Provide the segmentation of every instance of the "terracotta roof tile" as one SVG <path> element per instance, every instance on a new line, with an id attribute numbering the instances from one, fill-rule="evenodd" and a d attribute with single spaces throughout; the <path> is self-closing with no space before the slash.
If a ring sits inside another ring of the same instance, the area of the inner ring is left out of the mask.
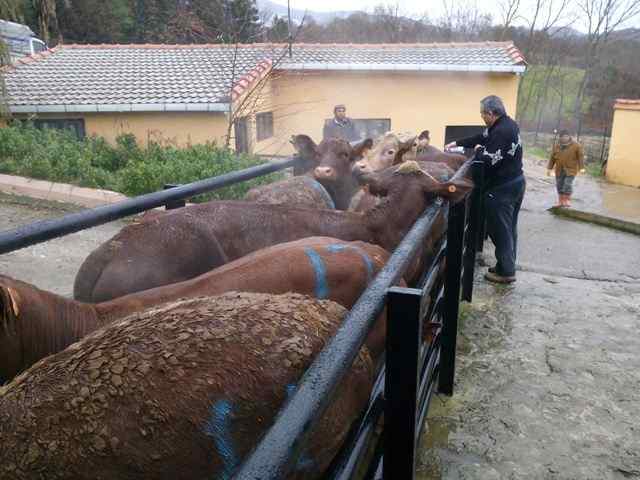
<path id="1" fill-rule="evenodd" d="M 640 110 L 640 99 L 616 99 L 615 104 L 615 108 L 617 109 L 636 110 Z"/>
<path id="2" fill-rule="evenodd" d="M 143 104 L 226 103 L 230 93 L 234 99 L 272 68 L 283 70 L 304 68 L 341 69 L 393 69 L 400 66 L 406 69 L 417 69 L 432 66 L 434 70 L 460 69 L 508 71 L 511 67 L 526 65 L 523 56 L 512 43 L 484 42 L 455 44 L 295 44 L 291 60 L 286 54 L 287 46 L 280 44 L 248 44 L 239 46 L 218 44 L 184 45 L 157 45 L 153 44 L 133 45 L 62 45 L 36 55 L 23 58 L 4 70 L 9 106 L 79 104 L 98 105 Z M 283 60 L 274 67 L 278 59 Z"/>

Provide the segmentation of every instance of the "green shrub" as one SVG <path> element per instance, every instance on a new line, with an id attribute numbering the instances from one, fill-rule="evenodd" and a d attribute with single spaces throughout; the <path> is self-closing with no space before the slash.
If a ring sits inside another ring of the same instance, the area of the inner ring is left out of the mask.
<path id="1" fill-rule="evenodd" d="M 100 188 L 117 191 L 130 196 L 135 196 L 160 190 L 168 183 L 184 184 L 264 163 L 259 158 L 248 155 L 237 155 L 232 151 L 213 144 L 197 145 L 182 149 L 151 143 L 146 150 L 139 147 L 134 136 L 129 133 L 118 137 L 114 147 L 100 137 L 92 137 L 79 141 L 69 132 L 51 129 L 37 129 L 30 125 L 15 125 L 0 129 L 0 172 L 94 188 Z M 197 197 L 194 201 L 201 201 L 209 199 L 239 199 L 253 186 L 270 182 L 282 177 L 281 172 L 238 184 Z"/>

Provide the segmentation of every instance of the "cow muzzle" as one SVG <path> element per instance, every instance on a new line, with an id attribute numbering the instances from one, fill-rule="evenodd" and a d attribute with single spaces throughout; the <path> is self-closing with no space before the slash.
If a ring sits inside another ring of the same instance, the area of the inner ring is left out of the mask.
<path id="1" fill-rule="evenodd" d="M 353 172 L 355 173 L 362 174 L 369 173 L 373 171 L 371 167 L 368 162 L 363 161 L 359 161 L 357 162 L 356 162 L 353 168 Z"/>
<path id="2" fill-rule="evenodd" d="M 336 180 L 337 178 L 336 170 L 331 167 L 317 167 L 314 171 L 314 177 L 318 180 Z"/>

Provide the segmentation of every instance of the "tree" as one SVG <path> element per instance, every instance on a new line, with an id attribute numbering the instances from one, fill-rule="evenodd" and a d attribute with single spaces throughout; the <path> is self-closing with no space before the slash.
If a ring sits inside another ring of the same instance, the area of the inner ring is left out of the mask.
<path id="1" fill-rule="evenodd" d="M 577 137 L 579 138 L 582 131 L 584 113 L 583 110 L 584 98 L 601 50 L 610 40 L 611 34 L 630 20 L 638 16 L 640 12 L 640 0 L 578 0 L 578 7 L 582 13 L 581 17 L 587 28 L 586 45 L 584 52 L 583 62 L 584 76 L 579 88 L 574 107 L 577 124 Z"/>
<path id="2" fill-rule="evenodd" d="M 111 0 L 107 3 L 103 0 L 65 0 L 58 3 L 57 17 L 61 32 L 66 42 L 91 43 L 126 43 L 130 42 L 135 30 L 134 3 L 130 0 Z"/>
<path id="3" fill-rule="evenodd" d="M 521 4 L 521 0 L 501 0 L 499 3 L 501 14 L 502 25 L 501 32 L 499 39 L 500 41 L 504 41 L 510 28 L 515 20 L 518 19 Z"/>
<path id="4" fill-rule="evenodd" d="M 557 58 L 553 39 L 559 37 L 572 21 L 567 15 L 569 0 L 535 0 L 530 16 L 521 16 L 527 24 L 526 33 L 520 44 L 523 54 L 530 64 L 548 65 Z M 518 98 L 525 97 L 518 109 L 518 120 L 522 121 L 527 115 L 533 97 L 531 88 L 527 93 L 523 90 L 524 82 L 520 82 L 518 89 Z M 548 84 L 550 72 L 538 69 L 529 74 L 535 77 L 541 74 L 547 74 L 543 81 Z M 538 79 L 534 78 L 529 84 L 536 84 Z M 539 102 L 537 102 L 535 113 L 538 114 Z"/>
<path id="5" fill-rule="evenodd" d="M 33 0 L 34 8 L 38 16 L 38 30 L 40 37 L 45 43 L 50 44 L 51 42 L 51 33 L 56 34 L 57 43 L 62 43 L 62 37 L 58 23 L 55 0 Z"/>
<path id="6" fill-rule="evenodd" d="M 281 17 L 275 15 L 272 21 L 271 25 L 266 32 L 268 41 L 273 42 L 279 43 L 286 42 L 288 38 L 289 32 L 288 21 Z"/>
<path id="7" fill-rule="evenodd" d="M 167 27 L 172 19 L 175 18 L 177 11 L 177 4 L 175 0 L 132 0 L 133 25 L 132 34 L 132 40 L 141 43 L 157 43 L 163 41 L 169 36 L 167 32 Z"/>
<path id="8" fill-rule="evenodd" d="M 18 22 L 24 22 L 24 15 L 23 4 L 18 0 L 0 0 L 0 18 Z M 7 105 L 7 96 L 6 87 L 2 70 L 0 68 L 0 118 L 6 118 L 10 117 L 10 112 Z M 0 67 L 7 65 L 10 61 L 8 48 L 4 41 L 0 38 Z"/>
<path id="9" fill-rule="evenodd" d="M 492 20 L 489 14 L 481 12 L 476 3 L 469 1 L 462 2 L 453 0 L 443 0 L 444 12 L 443 16 L 439 19 L 438 24 L 440 31 L 443 40 L 451 42 L 458 41 L 466 42 L 480 40 L 487 32 L 491 31 L 491 26 Z"/>
<path id="10" fill-rule="evenodd" d="M 256 6 L 255 0 L 195 0 L 190 2 L 190 9 L 202 22 L 207 31 L 211 32 L 213 41 L 224 43 L 251 43 L 260 39 L 263 31 L 258 10 Z"/>

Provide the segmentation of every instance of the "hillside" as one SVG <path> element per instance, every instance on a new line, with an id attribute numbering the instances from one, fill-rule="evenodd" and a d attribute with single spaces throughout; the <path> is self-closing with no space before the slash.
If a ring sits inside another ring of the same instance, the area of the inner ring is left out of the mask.
<path id="1" fill-rule="evenodd" d="M 306 14 L 307 18 L 312 17 L 318 24 L 325 24 L 329 23 L 336 18 L 345 18 L 356 11 L 322 12 L 310 10 L 305 11 L 301 9 L 292 8 L 291 11 L 292 20 L 296 23 L 300 23 Z M 277 16 L 287 18 L 287 6 L 276 3 L 269 0 L 257 0 L 258 9 L 262 12 L 267 12 Z"/>

